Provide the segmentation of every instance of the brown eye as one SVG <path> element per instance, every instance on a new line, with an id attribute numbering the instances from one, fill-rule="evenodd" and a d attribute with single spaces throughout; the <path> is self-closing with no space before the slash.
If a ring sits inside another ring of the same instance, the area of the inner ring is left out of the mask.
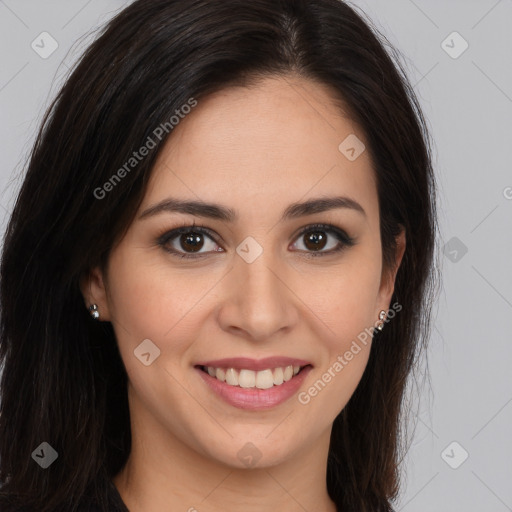
<path id="1" fill-rule="evenodd" d="M 200 250 L 204 244 L 202 237 L 203 235 L 195 233 L 190 233 L 186 234 L 182 234 L 179 239 L 180 246 L 183 250 L 188 251 L 196 252 Z"/>
<path id="2" fill-rule="evenodd" d="M 218 248 L 218 246 L 209 231 L 203 227 L 195 226 L 187 226 L 175 229 L 164 234 L 157 239 L 157 243 L 166 251 L 181 258 L 192 258 L 205 256 L 208 252 L 219 252 L 223 250 Z"/>
<path id="3" fill-rule="evenodd" d="M 318 224 L 306 227 L 299 233 L 298 240 L 294 245 L 300 250 L 305 252 L 307 256 L 327 256 L 338 252 L 348 247 L 355 245 L 355 239 L 348 236 L 343 230 L 331 225 Z"/>
<path id="4" fill-rule="evenodd" d="M 313 250 L 322 250 L 325 246 L 327 241 L 327 237 L 325 233 L 321 231 L 315 231 L 313 232 L 309 232 L 308 234 L 304 235 L 305 245 L 308 249 Z"/>

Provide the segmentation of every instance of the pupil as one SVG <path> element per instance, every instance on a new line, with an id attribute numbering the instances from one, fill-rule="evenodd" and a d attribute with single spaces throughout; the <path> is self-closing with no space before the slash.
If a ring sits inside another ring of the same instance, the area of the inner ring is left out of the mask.
<path id="1" fill-rule="evenodd" d="M 311 249 L 322 249 L 325 245 L 326 238 L 322 232 L 312 232 L 306 239 L 306 246 Z M 309 246 L 310 242 L 312 242 L 312 246 Z M 323 245 L 322 243 L 323 240 Z"/>
<path id="2" fill-rule="evenodd" d="M 190 250 L 194 252 L 200 250 L 203 244 L 201 239 L 203 235 L 197 234 L 189 233 L 181 236 L 181 244 L 182 248 L 186 250 Z"/>

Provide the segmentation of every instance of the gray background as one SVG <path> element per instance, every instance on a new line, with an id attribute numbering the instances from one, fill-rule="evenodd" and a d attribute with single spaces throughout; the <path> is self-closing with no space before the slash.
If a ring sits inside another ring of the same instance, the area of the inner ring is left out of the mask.
<path id="1" fill-rule="evenodd" d="M 510 433 L 512 414 L 512 274 L 512 30 L 512 0 L 389 0 L 358 0 L 352 4 L 361 7 L 404 56 L 405 66 L 422 104 L 435 141 L 435 169 L 438 177 L 443 281 L 428 358 L 431 386 L 424 386 L 416 403 L 416 430 L 403 469 L 403 488 L 397 510 L 408 512 L 442 511 L 459 512 L 491 512 L 512 511 L 512 443 Z M 26 156 L 44 111 L 72 63 L 91 38 L 91 31 L 104 23 L 128 2 L 120 0 L 43 1 L 39 0 L 0 0 L 0 105 L 1 119 L 0 218 L 2 234 L 20 181 Z M 44 60 L 30 46 L 46 30 L 59 44 L 55 52 Z M 459 56 L 466 40 L 469 47 Z"/>

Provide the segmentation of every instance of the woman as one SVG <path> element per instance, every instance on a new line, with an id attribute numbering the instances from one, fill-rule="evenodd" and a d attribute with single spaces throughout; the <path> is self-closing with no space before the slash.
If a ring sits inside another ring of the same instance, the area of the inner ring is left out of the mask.
<path id="1" fill-rule="evenodd" d="M 321 511 L 390 511 L 399 489 L 399 460 L 402 453 L 401 419 L 407 380 L 428 338 L 435 279 L 434 252 L 436 229 L 435 190 L 427 128 L 415 96 L 401 68 L 386 53 L 384 40 L 347 4 L 334 0 L 217 0 L 137 0 L 118 14 L 80 60 L 45 117 L 6 233 L 1 270 L 1 319 L 0 510 L 22 511 L 300 510 Z"/>

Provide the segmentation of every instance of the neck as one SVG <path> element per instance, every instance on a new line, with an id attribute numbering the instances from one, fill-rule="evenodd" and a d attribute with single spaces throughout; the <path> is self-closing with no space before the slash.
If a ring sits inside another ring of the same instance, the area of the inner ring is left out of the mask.
<path id="1" fill-rule="evenodd" d="M 132 416 L 132 446 L 129 458 L 121 472 L 113 478 L 113 482 L 130 512 L 158 512 L 171 509 L 192 512 L 216 512 L 220 510 L 228 512 L 256 512 L 282 510 L 289 512 L 312 510 L 320 512 L 336 512 L 336 506 L 328 496 L 326 484 L 326 470 L 330 431 L 323 432 L 316 441 L 282 462 L 255 468 L 240 468 L 229 466 L 193 449 L 190 445 L 177 438 L 167 429 L 157 422 L 153 416 L 138 409 L 137 414 Z"/>

